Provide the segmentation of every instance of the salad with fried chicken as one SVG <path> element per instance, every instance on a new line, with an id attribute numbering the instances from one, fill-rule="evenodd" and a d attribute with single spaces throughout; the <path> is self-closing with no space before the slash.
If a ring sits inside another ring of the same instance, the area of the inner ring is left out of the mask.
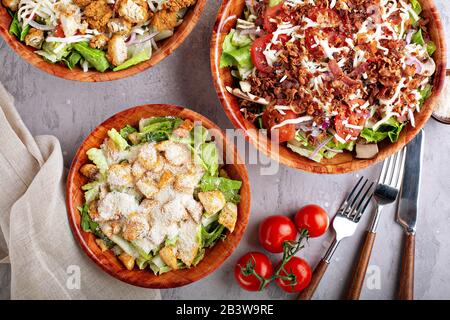
<path id="1" fill-rule="evenodd" d="M 218 240 L 226 237 L 227 232 L 233 232 L 238 218 L 238 205 L 240 198 L 241 181 L 230 179 L 225 168 L 220 167 L 218 149 L 207 129 L 190 121 L 174 117 L 153 117 L 140 120 L 138 128 L 128 125 L 118 131 L 114 129 L 108 130 L 108 136 L 99 148 L 88 149 L 87 156 L 91 160 L 80 168 L 80 172 L 88 181 L 83 187 L 85 202 L 80 208 L 82 229 L 95 235 L 97 244 L 102 251 L 111 250 L 128 270 L 149 268 L 157 275 L 173 270 L 196 266 L 204 257 L 207 249 L 215 245 Z"/>
<path id="2" fill-rule="evenodd" d="M 427 20 L 421 17 L 422 9 L 419 0 L 246 0 L 243 15 L 237 19 L 236 25 L 224 39 L 220 64 L 222 68 L 230 67 L 235 80 L 234 85 L 226 88 L 230 93 L 238 97 L 240 109 L 246 119 L 260 128 L 268 129 L 272 139 L 285 144 L 294 152 L 317 162 L 332 158 L 341 153 L 356 150 L 356 158 L 373 158 L 378 152 L 378 142 L 385 141 L 395 143 L 407 123 L 415 127 L 415 113 L 420 112 L 425 100 L 431 95 L 436 64 L 432 57 L 437 48 L 430 37 Z"/>
<path id="3" fill-rule="evenodd" d="M 196 0 L 1 0 L 2 4 L 6 7 L 12 18 L 9 32 L 35 51 L 39 55 L 48 62 L 62 64 L 71 70 L 77 66 L 86 72 L 91 69 L 101 72 L 109 70 L 120 71 L 150 59 L 154 51 L 158 49 L 158 41 L 171 37 L 175 29 L 183 20 L 185 14 L 189 7 L 195 4 Z"/>

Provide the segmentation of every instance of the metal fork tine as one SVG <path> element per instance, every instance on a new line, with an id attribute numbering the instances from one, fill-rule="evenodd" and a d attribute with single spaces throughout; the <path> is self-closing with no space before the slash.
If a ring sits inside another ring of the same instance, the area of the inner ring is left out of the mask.
<path id="1" fill-rule="evenodd" d="M 364 177 L 362 175 L 361 177 L 348 196 L 344 201 L 339 209 L 339 212 L 343 215 L 345 215 L 345 213 L 350 206 L 350 201 L 353 195 L 358 188 L 360 184 Z"/>
<path id="2" fill-rule="evenodd" d="M 388 185 L 392 187 L 395 187 L 396 183 L 397 183 L 398 175 L 400 169 L 401 161 L 402 163 L 403 153 L 401 149 L 396 155 L 396 159 L 395 164 L 393 168 L 393 172 L 389 183 Z"/>
<path id="3" fill-rule="evenodd" d="M 350 210 L 346 216 L 349 217 L 351 217 L 354 213 L 356 210 L 356 209 L 355 205 L 357 201 L 360 201 L 360 195 L 364 189 L 368 181 L 368 179 L 365 179 L 364 183 L 356 195 L 350 206 Z"/>
<path id="4" fill-rule="evenodd" d="M 404 147 L 402 150 L 402 157 L 400 167 L 398 174 L 397 180 L 395 184 L 395 188 L 399 190 L 403 179 L 405 162 L 406 158 L 406 148 L 408 147 Z"/>
<path id="5" fill-rule="evenodd" d="M 356 213 L 354 218 L 353 221 L 358 222 L 360 218 L 364 212 L 366 208 L 372 197 L 373 193 L 372 188 L 373 190 L 374 182 L 372 182 L 364 194 L 356 209 Z M 370 195 L 368 197 L 368 195 L 370 191 Z M 367 199 L 366 200 L 366 201 L 363 200 Z"/>
<path id="6" fill-rule="evenodd" d="M 391 157 L 387 158 L 389 159 L 384 160 L 381 172 L 379 178 L 378 183 L 382 183 L 384 181 L 388 165 L 388 163 Z"/>
<path id="7" fill-rule="evenodd" d="M 394 168 L 397 157 L 398 154 L 396 153 L 390 157 L 388 167 L 384 181 L 382 183 L 386 185 L 389 185 L 392 179 Z"/>

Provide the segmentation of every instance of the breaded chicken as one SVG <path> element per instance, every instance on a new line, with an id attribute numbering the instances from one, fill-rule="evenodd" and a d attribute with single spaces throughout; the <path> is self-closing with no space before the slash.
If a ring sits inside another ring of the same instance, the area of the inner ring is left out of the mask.
<path id="1" fill-rule="evenodd" d="M 107 25 L 108 29 L 109 32 L 113 34 L 118 34 L 127 35 L 131 32 L 132 24 L 126 20 L 122 18 L 112 18 L 114 19 L 110 19 Z"/>
<path id="2" fill-rule="evenodd" d="M 181 9 L 191 6 L 197 1 L 195 0 L 170 0 L 164 3 L 162 8 L 168 10 L 168 11 L 177 12 Z"/>
<path id="3" fill-rule="evenodd" d="M 110 63 L 115 66 L 119 66 L 120 65 L 127 60 L 127 48 L 124 37 L 121 35 L 117 34 L 112 37 L 108 43 L 107 58 Z"/>
<path id="4" fill-rule="evenodd" d="M 42 30 L 34 29 L 36 28 L 31 28 L 25 38 L 25 41 L 26 45 L 39 49 L 40 49 L 44 40 L 44 33 Z"/>
<path id="5" fill-rule="evenodd" d="M 17 11 L 18 10 L 19 0 L 2 0 L 1 3 L 6 7 L 13 11 Z"/>
<path id="6" fill-rule="evenodd" d="M 89 44 L 90 47 L 92 48 L 99 49 L 103 49 L 107 46 L 109 39 L 105 34 L 98 34 L 100 35 L 96 35 L 90 39 Z"/>
<path id="7" fill-rule="evenodd" d="M 175 12 L 170 11 L 166 10 L 163 10 L 156 12 L 153 18 L 150 23 L 151 26 L 157 30 L 155 31 L 171 30 L 175 28 L 177 24 L 177 13 Z"/>
<path id="8" fill-rule="evenodd" d="M 119 5 L 118 14 L 122 17 L 131 23 L 138 24 L 144 23 L 146 21 L 150 18 L 150 13 L 148 5 L 145 0 L 120 0 Z"/>
<path id="9" fill-rule="evenodd" d="M 75 4 L 80 7 L 85 7 L 90 4 L 90 3 L 94 1 L 95 0 L 72 0 L 74 4 Z"/>
<path id="10" fill-rule="evenodd" d="M 185 263 L 189 268 L 194 260 L 198 252 L 199 248 L 199 242 L 198 233 L 200 229 L 200 225 L 196 223 L 191 219 L 190 219 L 181 224 L 180 231 L 176 247 L 177 249 L 177 257 Z"/>
<path id="11" fill-rule="evenodd" d="M 101 32 L 105 31 L 107 24 L 109 20 L 112 16 L 113 12 L 111 8 L 105 0 L 96 0 L 89 3 L 84 10 L 84 15 L 88 23 L 90 28 L 95 29 Z"/>

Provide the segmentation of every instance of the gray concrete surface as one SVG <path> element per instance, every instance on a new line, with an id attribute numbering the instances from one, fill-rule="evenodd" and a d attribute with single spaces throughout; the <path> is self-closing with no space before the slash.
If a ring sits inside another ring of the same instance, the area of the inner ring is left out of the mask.
<path id="1" fill-rule="evenodd" d="M 76 150 L 83 139 L 96 125 L 115 113 L 128 107 L 148 103 L 172 103 L 189 107 L 207 116 L 223 128 L 233 127 L 221 107 L 214 91 L 209 67 L 209 38 L 219 4 L 218 0 L 210 0 L 198 25 L 182 46 L 170 57 L 152 69 L 130 78 L 113 82 L 96 84 L 71 82 L 47 75 L 23 61 L 0 39 L 0 80 L 16 99 L 16 105 L 27 126 L 34 135 L 51 134 L 59 138 L 64 152 L 65 164 L 69 165 Z M 274 284 L 262 293 L 246 293 L 235 284 L 233 277 L 233 266 L 240 255 L 251 250 L 261 250 L 257 241 L 257 226 L 264 217 L 273 214 L 293 214 L 300 206 L 310 203 L 318 203 L 326 208 L 331 216 L 341 200 L 360 175 L 376 178 L 381 167 L 377 166 L 353 174 L 330 176 L 314 175 L 283 167 L 274 176 L 261 176 L 259 165 L 248 165 L 253 196 L 251 217 L 246 234 L 236 251 L 218 271 L 202 280 L 182 288 L 162 291 L 165 299 L 285 299 L 293 297 L 283 293 Z M 450 128 L 431 119 L 425 128 L 427 137 L 417 237 L 416 266 L 416 299 L 450 299 L 450 236 L 448 231 L 450 226 L 450 166 L 447 158 L 450 152 Z M 394 221 L 394 208 L 389 208 L 383 215 L 370 266 L 368 279 L 361 297 L 367 299 L 392 299 L 397 285 L 402 231 Z M 323 299 L 336 299 L 341 297 L 347 285 L 350 270 L 369 219 L 369 213 L 363 219 L 356 236 L 341 244 L 314 298 Z M 323 254 L 331 238 L 330 233 L 323 237 L 311 240 L 309 247 L 300 254 L 314 266 Z M 0 298 L 8 298 L 9 267 L 0 265 Z M 450 32 L 450 5 L 443 0 L 438 0 L 446 24 Z M 271 255 L 275 263 L 281 256 Z"/>

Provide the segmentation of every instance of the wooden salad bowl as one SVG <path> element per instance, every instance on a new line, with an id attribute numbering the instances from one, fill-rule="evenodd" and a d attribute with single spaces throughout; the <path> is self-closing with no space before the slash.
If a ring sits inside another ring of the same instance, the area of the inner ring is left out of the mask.
<path id="1" fill-rule="evenodd" d="M 151 59 L 121 71 L 115 71 L 109 70 L 103 73 L 93 70 L 85 72 L 78 66 L 72 70 L 61 64 L 53 64 L 46 61 L 40 56 L 34 53 L 35 49 L 26 45 L 18 40 L 15 36 L 9 33 L 9 27 L 12 19 L 4 6 L 0 4 L 0 35 L 13 50 L 26 61 L 41 70 L 55 76 L 70 80 L 86 82 L 99 82 L 116 80 L 132 76 L 152 67 L 167 57 L 180 46 L 193 29 L 198 22 L 207 0 L 197 0 L 196 4 L 189 8 L 181 24 L 175 30 L 174 34 L 169 38 L 158 42 L 159 49 L 153 52 Z"/>
<path id="2" fill-rule="evenodd" d="M 92 260 L 106 272 L 118 279 L 133 285 L 149 288 L 172 288 L 182 286 L 199 280 L 217 269 L 230 256 L 237 246 L 243 235 L 247 225 L 250 213 L 251 194 L 247 170 L 240 160 L 234 145 L 228 142 L 219 127 L 203 116 L 189 109 L 172 105 L 153 104 L 135 107 L 120 112 L 108 119 L 93 130 L 79 148 L 73 160 L 67 181 L 66 200 L 70 225 L 75 238 L 81 247 Z M 91 233 L 83 231 L 80 225 L 81 216 L 77 208 L 84 204 L 84 196 L 81 188 L 88 180 L 78 172 L 80 167 L 89 162 L 85 152 L 93 147 L 99 147 L 107 136 L 107 131 L 113 128 L 119 129 L 128 124 L 137 126 L 140 119 L 154 116 L 173 116 L 201 122 L 204 127 L 214 130 L 215 136 L 215 142 L 224 155 L 225 168 L 231 179 L 242 180 L 241 201 L 238 205 L 238 219 L 233 233 L 228 233 L 224 241 L 219 240 L 212 248 L 206 250 L 204 259 L 195 267 L 168 272 L 156 277 L 150 269 L 139 270 L 136 266 L 132 271 L 127 270 L 110 250 L 102 252 L 95 241 L 96 237 Z"/>
<path id="3" fill-rule="evenodd" d="M 379 153 L 375 158 L 366 160 L 357 159 L 350 153 L 346 152 L 337 155 L 331 159 L 323 159 L 321 163 L 315 162 L 293 152 L 282 144 L 277 148 L 273 148 L 270 139 L 258 134 L 258 130 L 252 122 L 245 120 L 239 109 L 237 98 L 226 90 L 227 85 L 233 87 L 234 81 L 229 68 L 220 68 L 220 57 L 222 53 L 222 44 L 225 37 L 236 24 L 236 19 L 242 15 L 245 5 L 245 0 L 224 0 L 219 10 L 213 32 L 210 47 L 210 59 L 214 84 L 221 103 L 231 121 L 237 128 L 242 130 L 244 135 L 256 148 L 272 158 L 288 166 L 308 172 L 334 174 L 351 172 L 362 169 L 381 161 L 396 152 L 409 142 L 422 129 L 432 113 L 437 98 L 442 90 L 446 72 L 446 48 L 443 28 L 438 10 L 432 0 L 420 0 L 423 10 L 421 15 L 429 20 L 428 26 L 432 40 L 436 43 L 437 49 L 433 57 L 436 63 L 436 72 L 433 79 L 433 89 L 432 93 L 423 106 L 421 112 L 415 114 L 416 127 L 412 127 L 409 123 L 402 131 L 397 143 L 379 143 Z"/>

